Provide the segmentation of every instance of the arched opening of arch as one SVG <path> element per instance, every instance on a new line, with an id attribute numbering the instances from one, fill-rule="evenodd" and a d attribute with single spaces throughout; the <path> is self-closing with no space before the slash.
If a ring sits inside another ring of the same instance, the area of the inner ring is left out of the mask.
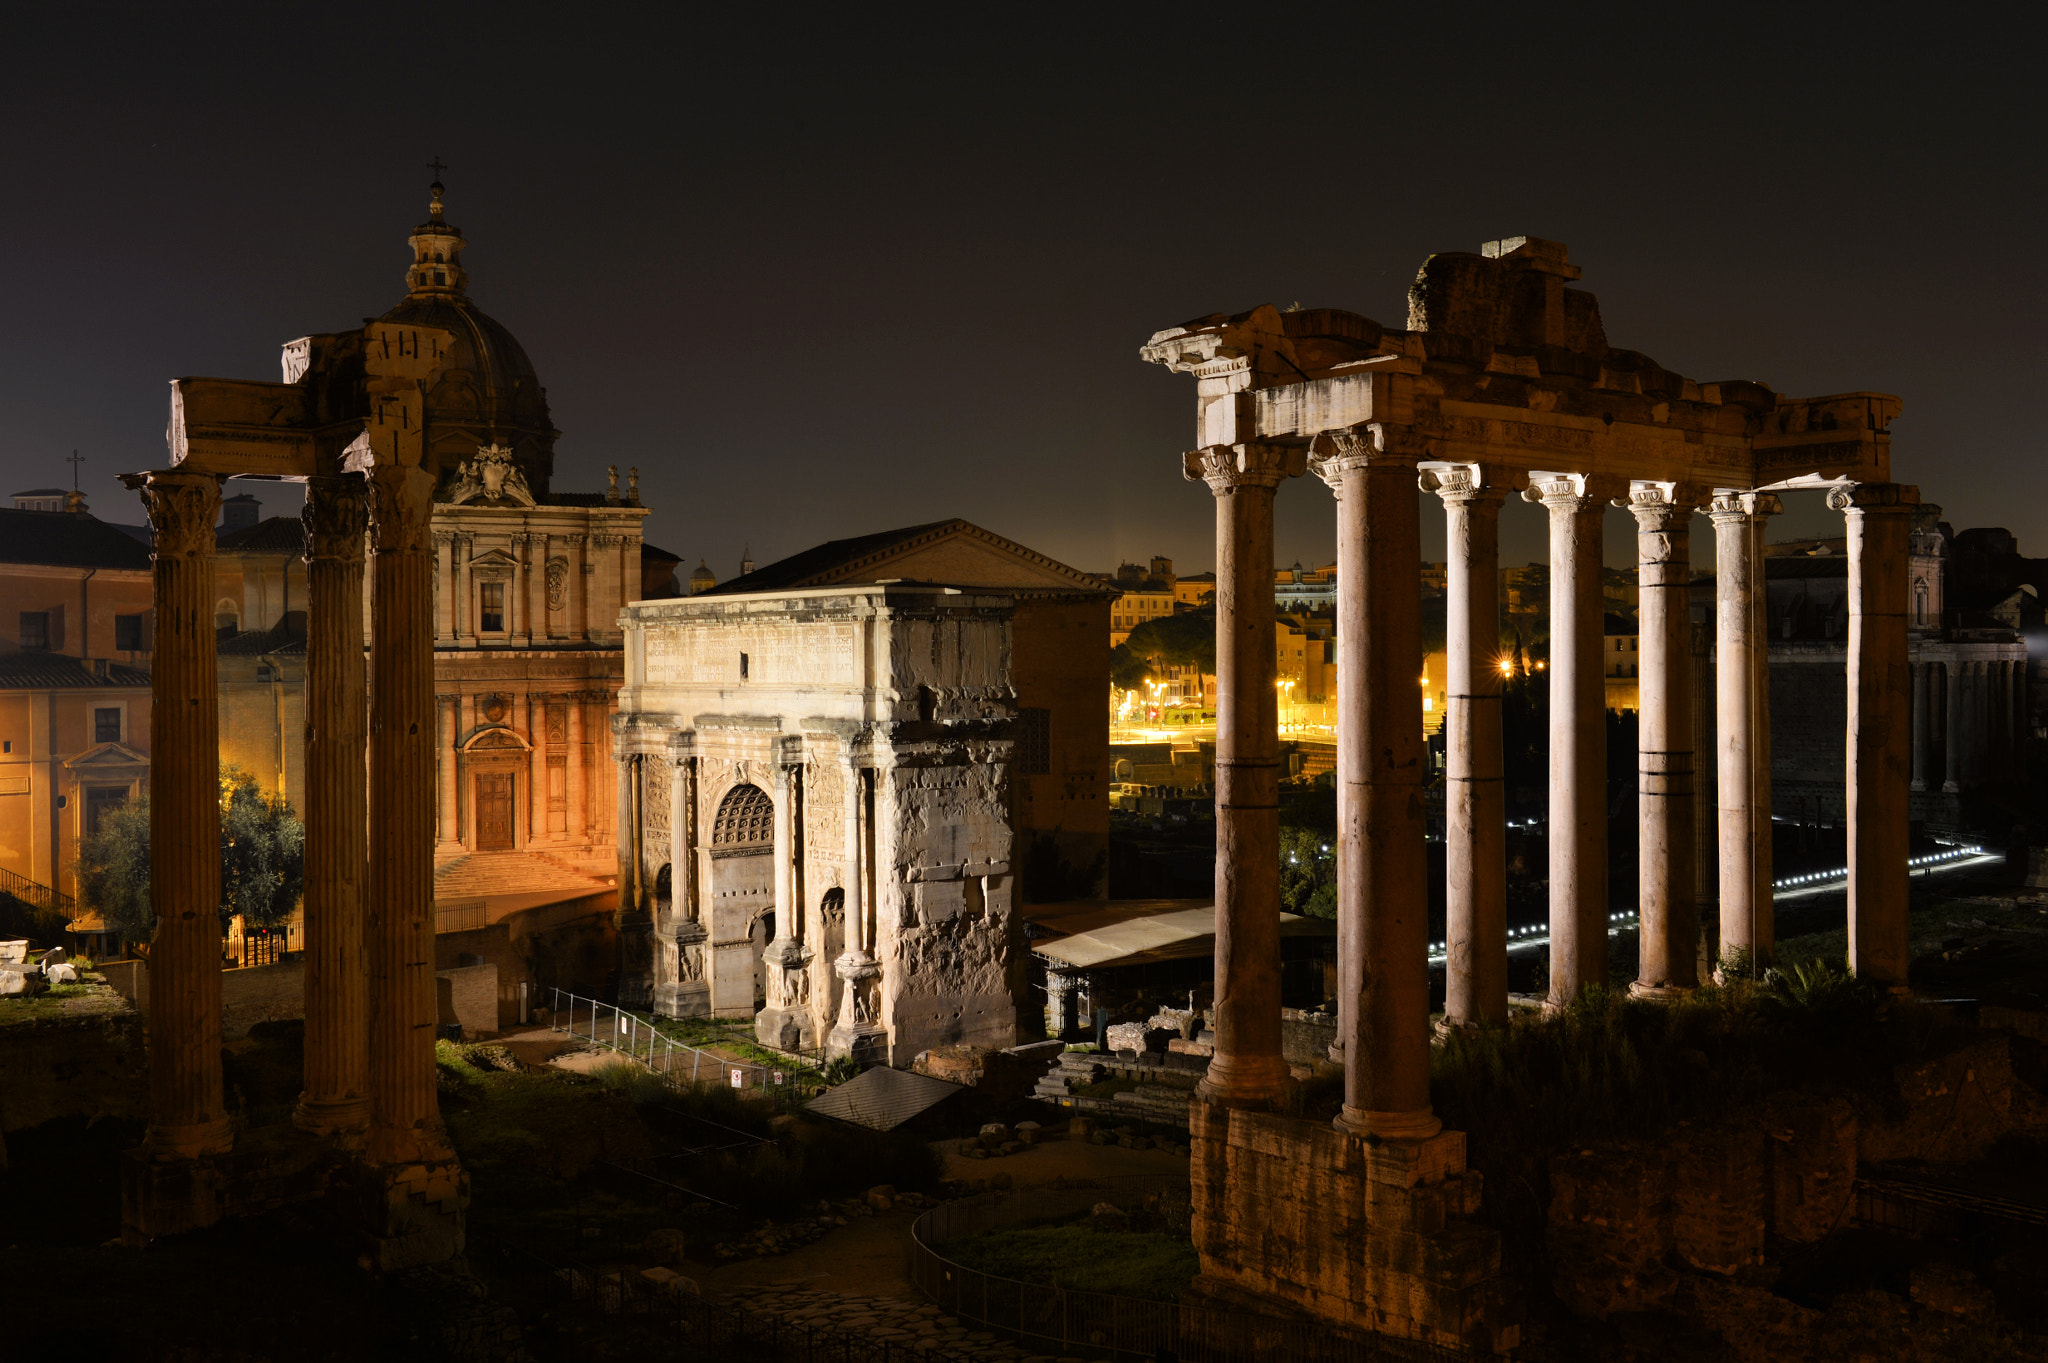
<path id="1" fill-rule="evenodd" d="M 772 935 L 774 900 L 773 802 L 759 787 L 743 783 L 726 794 L 714 815 L 710 848 L 710 892 L 711 1003 L 714 1016 L 752 1018 L 766 992 L 761 956 Z"/>

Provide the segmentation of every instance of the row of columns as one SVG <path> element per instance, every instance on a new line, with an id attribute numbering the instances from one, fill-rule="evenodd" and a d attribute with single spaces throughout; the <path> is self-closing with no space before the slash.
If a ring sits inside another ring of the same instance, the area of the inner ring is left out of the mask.
<path id="1" fill-rule="evenodd" d="M 431 475 L 417 468 L 383 466 L 366 475 L 309 478 L 304 515 L 309 580 L 305 923 L 307 952 L 305 1078 L 295 1120 L 311 1130 L 362 1136 L 372 1161 L 389 1164 L 445 1157 L 432 1052 L 436 1018 L 431 891 L 435 740 L 431 620 Z M 153 665 L 152 899 L 161 921 L 151 951 L 152 1112 L 147 1147 L 158 1158 L 192 1158 L 226 1150 L 231 1138 L 222 1098 L 218 945 L 218 732 L 212 599 L 220 477 L 176 470 L 135 475 L 155 534 L 157 647 Z M 375 559 L 372 648 L 366 669 L 361 632 L 365 530 Z"/>
<path id="2" fill-rule="evenodd" d="M 2025 660 L 2005 658 L 1976 659 L 1958 658 L 1912 664 L 1912 790 L 1954 793 L 1987 782 L 2014 780 L 2023 776 L 2024 743 L 2028 728 Z"/>
<path id="3" fill-rule="evenodd" d="M 1703 503 L 1716 528 L 1718 644 L 1716 716 L 1722 948 L 1768 955 L 1770 907 L 1769 743 L 1762 562 L 1763 522 L 1779 508 L 1771 495 L 1638 481 L 1630 487 L 1584 475 L 1541 475 L 1523 494 L 1549 512 L 1551 545 L 1550 1002 L 1560 1007 L 1606 978 L 1609 922 L 1601 526 L 1610 502 L 1635 514 L 1642 618 L 1640 688 L 1641 970 L 1633 992 L 1667 998 L 1698 986 L 1690 519 Z M 1428 1100 L 1428 892 L 1423 880 L 1423 746 L 1413 684 L 1420 667 L 1419 519 L 1413 487 L 1425 449 L 1407 430 L 1375 423 L 1316 435 L 1306 463 L 1336 492 L 1338 556 L 1339 1041 L 1347 1063 L 1342 1127 L 1394 1139 L 1423 1139 L 1439 1129 Z M 1186 456 L 1187 476 L 1207 482 L 1217 501 L 1217 807 L 1215 1056 L 1202 1087 L 1210 1100 L 1250 1106 L 1273 1101 L 1287 1076 L 1279 1045 L 1277 902 L 1277 755 L 1272 638 L 1272 496 L 1298 455 L 1282 445 L 1213 446 Z M 1513 480 L 1481 465 L 1431 468 L 1421 481 L 1442 498 L 1447 517 L 1447 868 L 1448 1020 L 1454 1025 L 1498 1025 L 1507 1015 L 1504 833 L 1498 644 L 1498 513 Z M 1852 966 L 1860 976 L 1903 986 L 1906 942 L 1905 552 L 1917 491 L 1878 483 L 1837 489 L 1829 500 L 1849 521 L 1851 637 L 1848 663 Z"/>

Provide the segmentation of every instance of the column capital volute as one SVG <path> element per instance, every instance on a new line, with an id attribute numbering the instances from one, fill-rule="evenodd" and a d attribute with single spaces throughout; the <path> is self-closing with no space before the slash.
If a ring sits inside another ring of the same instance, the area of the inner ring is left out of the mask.
<path id="1" fill-rule="evenodd" d="M 1504 503 L 1509 493 L 1526 489 L 1528 476 L 1520 470 L 1506 469 L 1480 464 L 1452 464 L 1424 467 L 1418 475 L 1418 485 L 1422 491 L 1435 493 L 1448 505 L 1472 506 L 1497 508 Z"/>
<path id="2" fill-rule="evenodd" d="M 1775 494 L 1716 488 L 1706 506 L 1707 513 L 1717 524 L 1739 520 L 1759 519 L 1783 512 L 1782 502 Z"/>
<path id="3" fill-rule="evenodd" d="M 1335 491 L 1349 472 L 1374 467 L 1410 470 L 1429 457 L 1429 442 L 1411 428 L 1378 421 L 1318 432 L 1307 447 L 1307 467 Z"/>
<path id="4" fill-rule="evenodd" d="M 142 496 L 152 531 L 152 558 L 212 558 L 217 548 L 216 526 L 219 516 L 221 477 L 212 473 L 174 469 L 121 475 L 122 483 Z"/>
<path id="5" fill-rule="evenodd" d="M 1600 509 L 1619 495 L 1626 486 L 1624 481 L 1613 476 L 1564 473 L 1539 473 L 1531 475 L 1530 484 L 1523 492 L 1524 501 L 1544 505 L 1549 511 L 1572 513 Z"/>
<path id="6" fill-rule="evenodd" d="M 1304 472 L 1307 452 L 1304 447 L 1265 443 L 1239 443 L 1206 447 L 1183 454 L 1184 477 L 1188 480 L 1205 482 L 1214 495 L 1221 496 L 1242 487 L 1276 488 L 1286 478 L 1299 476 Z"/>
<path id="7" fill-rule="evenodd" d="M 1626 496 L 1615 498 L 1612 503 L 1616 508 L 1630 512 L 1636 519 L 1640 528 L 1647 532 L 1666 532 L 1689 521 L 1702 500 L 1701 488 L 1674 481 L 1639 480 L 1632 483 Z"/>
<path id="8" fill-rule="evenodd" d="M 364 558 L 369 509 L 362 477 L 354 473 L 306 479 L 306 502 L 301 514 L 305 560 L 360 564 Z"/>
<path id="9" fill-rule="evenodd" d="M 1918 486 L 1874 482 L 1849 484 L 1832 489 L 1826 497 L 1829 508 L 1851 515 L 1868 514 L 1911 515 L 1918 511 L 1920 496 Z"/>

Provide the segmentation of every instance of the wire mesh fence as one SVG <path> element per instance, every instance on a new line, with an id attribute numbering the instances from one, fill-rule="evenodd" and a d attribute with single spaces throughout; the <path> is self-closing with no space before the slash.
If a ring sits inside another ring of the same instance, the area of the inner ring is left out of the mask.
<path id="1" fill-rule="evenodd" d="M 1380 1335 L 1345 1332 L 1325 1322 L 1286 1319 L 1021 1281 L 984 1273 L 946 1257 L 945 1243 L 991 1230 L 1076 1216 L 1105 1201 L 1126 1210 L 1146 1202 L 1166 1220 L 1186 1215 L 1188 1191 L 1185 1176 L 1171 1178 L 1107 1181 L 1091 1187 L 1036 1187 L 1002 1191 L 941 1205 L 922 1215 L 912 1228 L 911 1279 L 932 1301 L 954 1316 L 1061 1354 L 1125 1360 L 1177 1359 L 1179 1363 L 1237 1363 L 1250 1358 L 1269 1363 L 1465 1363 L 1471 1352 Z"/>
<path id="2" fill-rule="evenodd" d="M 814 1057 L 793 1054 L 786 1063 L 774 1064 L 744 1060 L 679 1041 L 664 1034 L 652 1019 L 607 1003 L 554 988 L 551 993 L 549 1025 L 553 1029 L 638 1062 L 680 1088 L 703 1086 L 728 1087 L 783 1106 L 809 1098 L 821 1080 Z"/>

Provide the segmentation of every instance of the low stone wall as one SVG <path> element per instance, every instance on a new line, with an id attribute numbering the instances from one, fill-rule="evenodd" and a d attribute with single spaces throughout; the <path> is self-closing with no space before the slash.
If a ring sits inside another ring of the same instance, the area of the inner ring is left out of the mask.
<path id="1" fill-rule="evenodd" d="M 222 971 L 222 1039 L 229 1040 L 243 1037 L 255 1023 L 304 1017 L 304 966 L 302 960 L 288 960 L 265 966 Z"/>
<path id="2" fill-rule="evenodd" d="M 461 1028 L 465 1039 L 474 1039 L 485 1033 L 496 1033 L 500 1024 L 500 995 L 497 965 L 484 963 L 436 971 L 438 1019 L 443 1026 L 455 1025 Z"/>
<path id="3" fill-rule="evenodd" d="M 55 1119 L 74 1117 L 146 1120 L 148 1104 L 148 1063 L 145 1025 L 140 1013 L 118 1006 L 89 1014 L 22 1021 L 0 1028 L 0 1133 L 23 1130 Z"/>
<path id="4" fill-rule="evenodd" d="M 1466 1221 L 1480 1206 L 1481 1176 L 1466 1169 L 1464 1134 L 1447 1131 L 1421 1142 L 1387 1141 L 1375 1145 L 1326 1125 L 1271 1114 L 1235 1111 L 1197 1100 L 1191 1103 L 1193 1230 L 1203 1269 L 1196 1289 L 1222 1303 L 1287 1307 L 1346 1328 L 1489 1352 L 1505 1352 L 1519 1343 L 1519 1325 L 1509 1310 L 1501 1280 L 1499 1232 Z"/>
<path id="5" fill-rule="evenodd" d="M 1282 1009 L 1282 1054 L 1292 1068 L 1313 1070 L 1331 1063 L 1330 1049 L 1337 1039 L 1337 1019 L 1334 1012 L 1309 1012 L 1292 1009 Z"/>

